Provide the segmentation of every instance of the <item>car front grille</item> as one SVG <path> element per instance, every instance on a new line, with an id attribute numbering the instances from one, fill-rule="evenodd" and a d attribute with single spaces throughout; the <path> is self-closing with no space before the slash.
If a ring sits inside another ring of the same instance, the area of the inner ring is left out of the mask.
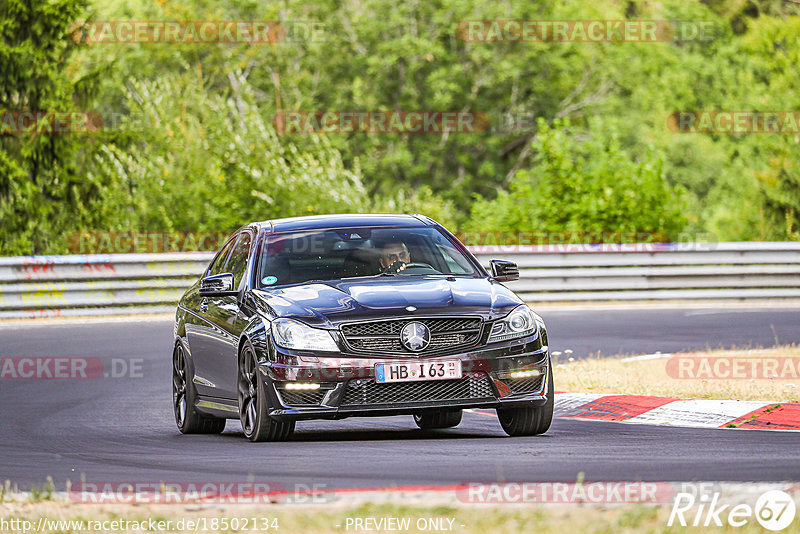
<path id="1" fill-rule="evenodd" d="M 540 376 L 535 378 L 509 380 L 507 384 L 511 387 L 512 394 L 523 393 L 537 393 L 542 390 L 543 376 Z"/>
<path id="2" fill-rule="evenodd" d="M 445 380 L 406 382 L 378 383 L 372 380 L 352 380 L 348 384 L 340 407 L 363 406 L 394 406 L 411 403 L 418 403 L 436 401 L 452 401 L 494 398 L 493 392 L 488 377 Z"/>
<path id="3" fill-rule="evenodd" d="M 546 376 L 547 369 L 543 368 L 544 373 L 537 377 L 517 379 L 511 379 L 507 378 L 502 380 L 510 389 L 512 394 L 522 394 L 539 393 L 542 389 L 544 380 Z"/>
<path id="4" fill-rule="evenodd" d="M 326 392 L 325 390 L 305 391 L 294 391 L 280 390 L 279 393 L 284 405 L 295 406 L 307 406 L 311 405 L 316 406 L 320 405 Z"/>
<path id="5" fill-rule="evenodd" d="M 428 347 L 421 353 L 441 351 L 449 349 L 466 348 L 477 345 L 481 336 L 482 322 L 480 318 L 408 318 L 402 319 L 347 324 L 341 325 L 341 331 L 348 344 L 355 352 L 373 352 L 403 354 L 418 354 L 404 348 L 400 340 L 400 333 L 403 327 L 410 322 L 420 322 L 426 325 L 432 334 Z"/>

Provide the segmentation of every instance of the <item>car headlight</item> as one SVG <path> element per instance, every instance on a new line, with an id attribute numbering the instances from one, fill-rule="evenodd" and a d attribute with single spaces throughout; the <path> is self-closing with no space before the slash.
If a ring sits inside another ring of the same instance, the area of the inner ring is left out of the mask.
<path id="1" fill-rule="evenodd" d="M 289 319 L 281 318 L 272 322 L 271 328 L 274 339 L 277 345 L 288 349 L 333 352 L 338 352 L 339 349 L 330 332 L 326 330 L 311 327 L 297 321 Z"/>
<path id="2" fill-rule="evenodd" d="M 520 305 L 505 318 L 494 323 L 487 342 L 488 343 L 496 342 L 530 335 L 537 332 L 537 324 L 536 315 L 525 305 Z"/>

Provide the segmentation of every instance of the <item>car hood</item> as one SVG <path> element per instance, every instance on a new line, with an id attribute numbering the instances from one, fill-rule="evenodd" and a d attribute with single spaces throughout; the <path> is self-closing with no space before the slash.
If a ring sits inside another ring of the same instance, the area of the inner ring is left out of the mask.
<path id="1" fill-rule="evenodd" d="M 252 291 L 255 304 L 261 312 L 270 317 L 284 317 L 296 319 L 313 326 L 335 328 L 340 323 L 359 320 L 432 315 L 473 314 L 489 320 L 504 316 L 521 303 L 521 299 L 501 284 L 486 278 L 405 277 L 401 275 L 396 277 L 363 278 Z M 407 310 L 411 306 L 416 307 L 414 311 Z"/>

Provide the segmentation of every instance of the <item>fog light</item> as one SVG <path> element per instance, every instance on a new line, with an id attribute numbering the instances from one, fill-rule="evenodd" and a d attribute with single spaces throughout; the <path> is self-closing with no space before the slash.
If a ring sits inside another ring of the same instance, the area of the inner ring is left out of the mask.
<path id="1" fill-rule="evenodd" d="M 540 370 L 536 369 L 520 371 L 515 371 L 511 372 L 509 376 L 513 379 L 524 378 L 529 378 L 538 377 L 542 374 Z"/>
<path id="2" fill-rule="evenodd" d="M 284 389 L 289 390 L 316 390 L 320 388 L 320 383 L 311 383 L 293 382 L 284 384 Z"/>

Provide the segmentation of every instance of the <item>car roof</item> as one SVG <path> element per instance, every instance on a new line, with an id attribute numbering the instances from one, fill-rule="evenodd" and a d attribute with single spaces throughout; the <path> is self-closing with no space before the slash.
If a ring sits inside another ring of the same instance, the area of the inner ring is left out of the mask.
<path id="1" fill-rule="evenodd" d="M 432 225 L 434 221 L 426 217 L 418 215 L 392 214 L 331 214 L 277 219 L 256 223 L 259 227 L 264 228 L 273 233 L 280 233 L 322 229 L 361 227 L 418 227 Z"/>

